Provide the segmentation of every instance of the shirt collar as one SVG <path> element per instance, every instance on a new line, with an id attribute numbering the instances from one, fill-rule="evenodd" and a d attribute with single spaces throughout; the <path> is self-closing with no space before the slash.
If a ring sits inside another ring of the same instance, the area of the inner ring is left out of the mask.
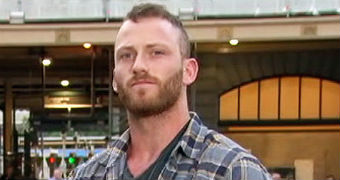
<path id="1" fill-rule="evenodd" d="M 199 158 L 203 148 L 204 148 L 204 142 L 206 139 L 206 135 L 208 134 L 208 130 L 206 126 L 204 126 L 198 115 L 194 112 L 190 112 L 190 118 L 188 126 L 183 135 L 178 146 L 175 147 L 176 154 L 179 149 L 177 147 L 181 148 L 186 156 L 196 159 Z M 127 129 L 120 137 L 119 139 L 112 143 L 112 147 L 109 151 L 110 155 L 109 159 L 106 155 L 106 161 L 103 157 L 103 163 L 107 164 L 107 166 L 112 166 L 118 159 L 122 157 L 126 157 L 126 154 L 130 137 L 129 129 Z"/>
<path id="2" fill-rule="evenodd" d="M 202 150 L 205 148 L 206 144 L 207 143 L 203 143 L 208 139 L 206 138 L 213 138 L 209 136 L 208 137 L 208 127 L 204 126 L 201 120 L 198 115 L 194 112 L 190 112 L 190 118 L 191 116 L 187 129 L 184 134 L 179 143 L 180 148 L 182 149 L 185 155 L 191 158 L 196 159 L 200 157 L 201 155 Z"/>
<path id="3" fill-rule="evenodd" d="M 108 168 L 114 165 L 116 161 L 123 157 L 126 157 L 127 150 L 128 148 L 128 144 L 130 137 L 129 129 L 128 129 L 118 138 L 120 139 L 115 140 L 112 144 L 110 149 L 108 152 L 110 153 L 110 157 L 107 157 L 108 161 L 104 162 L 103 160 L 103 164 L 106 164 Z"/>

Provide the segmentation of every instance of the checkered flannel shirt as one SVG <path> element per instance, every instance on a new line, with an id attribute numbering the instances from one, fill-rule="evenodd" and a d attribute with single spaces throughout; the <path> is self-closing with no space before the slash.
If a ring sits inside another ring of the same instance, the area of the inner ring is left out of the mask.
<path id="1" fill-rule="evenodd" d="M 270 176 L 264 166 L 256 158 L 230 139 L 221 134 L 209 129 L 203 125 L 197 114 L 192 112 L 190 121 L 187 129 L 172 152 L 168 161 L 158 177 L 158 180 L 190 180 L 192 179 L 199 180 L 271 180 Z M 122 175 L 127 159 L 127 151 L 129 138 L 129 129 L 119 139 L 114 142 L 112 148 L 98 154 L 85 163 L 77 167 L 70 175 L 69 180 L 118 180 L 122 179 Z"/>

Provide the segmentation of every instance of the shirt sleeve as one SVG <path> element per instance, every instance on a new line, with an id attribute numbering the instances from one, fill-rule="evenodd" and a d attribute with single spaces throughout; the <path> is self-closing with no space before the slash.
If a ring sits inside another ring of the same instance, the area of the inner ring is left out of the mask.
<path id="1" fill-rule="evenodd" d="M 226 180 L 272 180 L 271 176 L 269 174 L 264 166 L 256 159 L 245 157 L 242 158 L 237 160 L 231 164 L 226 175 Z"/>
<path id="2" fill-rule="evenodd" d="M 67 176 L 66 180 L 76 180 L 76 176 L 77 168 L 73 169 L 70 173 L 69 171 L 69 175 L 68 173 Z"/>
<path id="3" fill-rule="evenodd" d="M 70 172 L 67 176 L 66 180 L 80 180 L 82 179 L 80 175 L 80 174 L 84 175 L 84 172 L 87 172 L 83 170 L 87 167 L 83 165 L 85 164 L 82 164 L 78 166 Z"/>
<path id="4" fill-rule="evenodd" d="M 73 169 L 69 174 L 67 174 L 66 180 L 75 180 L 75 173 Z"/>

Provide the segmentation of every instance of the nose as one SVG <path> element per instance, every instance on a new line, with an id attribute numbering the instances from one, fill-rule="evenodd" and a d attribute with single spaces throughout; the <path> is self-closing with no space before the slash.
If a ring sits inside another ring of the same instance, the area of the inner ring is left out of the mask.
<path id="1" fill-rule="evenodd" d="M 132 70 L 134 74 L 145 73 L 148 71 L 148 66 L 146 60 L 146 58 L 142 55 L 144 54 L 140 53 L 135 57 L 134 63 L 132 67 Z"/>

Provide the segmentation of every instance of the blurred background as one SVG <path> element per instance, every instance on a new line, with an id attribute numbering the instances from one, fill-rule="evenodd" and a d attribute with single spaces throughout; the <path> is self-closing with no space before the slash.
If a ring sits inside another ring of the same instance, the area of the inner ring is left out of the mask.
<path id="1" fill-rule="evenodd" d="M 111 87 L 115 36 L 125 15 L 135 4 L 149 2 L 161 4 L 182 20 L 189 34 L 192 46 L 192 56 L 199 60 L 200 68 L 198 80 L 189 89 L 189 107 L 203 117 L 205 124 L 233 139 L 257 156 L 271 172 L 280 174 L 282 179 L 301 179 L 305 180 L 322 179 L 329 175 L 340 178 L 340 9 L 340 0 L 140 0 L 0 0 L 0 122 L 1 126 L 0 175 L 13 166 L 17 175 L 25 179 L 48 179 L 59 166 L 66 174 L 93 155 L 106 149 L 127 127 L 125 111 Z"/>

